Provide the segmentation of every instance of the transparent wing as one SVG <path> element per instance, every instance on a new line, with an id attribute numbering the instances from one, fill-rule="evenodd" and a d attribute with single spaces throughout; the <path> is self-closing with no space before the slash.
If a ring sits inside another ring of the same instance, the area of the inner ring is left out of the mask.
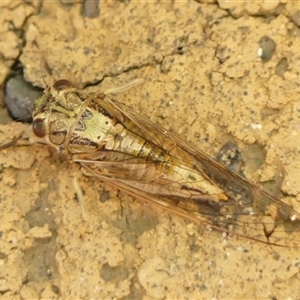
<path id="1" fill-rule="evenodd" d="M 175 183 L 163 178 L 158 178 L 154 181 L 149 181 L 137 178 L 135 172 L 129 172 L 130 168 L 134 166 L 135 170 L 150 168 L 156 163 L 114 151 L 92 154 L 75 155 L 74 161 L 81 163 L 93 175 L 121 189 L 134 196 L 183 216 L 198 223 L 205 224 L 222 231 L 228 232 L 251 239 L 272 244 L 288 246 L 300 246 L 300 239 L 299 226 L 300 214 L 284 203 L 216 161 L 211 157 L 200 151 L 196 150 L 188 145 L 177 136 L 169 133 L 125 105 L 110 100 L 105 98 L 105 108 L 118 119 L 126 129 L 147 140 L 157 147 L 165 150 L 179 162 L 183 162 L 187 165 L 193 166 L 195 172 L 199 172 L 218 184 L 226 193 L 228 200 L 216 202 L 206 201 L 205 196 L 196 199 L 189 197 L 176 197 L 168 193 L 170 186 Z M 150 189 L 159 189 L 157 194 L 146 192 Z M 101 160 L 101 155 L 106 155 L 106 161 Z"/>

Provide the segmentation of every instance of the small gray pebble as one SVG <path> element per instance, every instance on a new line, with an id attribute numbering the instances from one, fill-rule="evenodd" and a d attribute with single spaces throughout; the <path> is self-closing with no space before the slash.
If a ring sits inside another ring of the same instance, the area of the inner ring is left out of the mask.
<path id="1" fill-rule="evenodd" d="M 276 49 L 276 45 L 275 41 L 267 36 L 262 36 L 259 41 L 259 45 L 262 51 L 261 56 L 260 56 L 262 60 L 266 62 L 270 60 L 271 60 L 272 57 Z"/>
<path id="2" fill-rule="evenodd" d="M 31 120 L 34 102 L 37 97 L 41 94 L 42 90 L 34 87 L 25 81 L 21 75 L 9 79 L 6 85 L 5 91 L 5 95 L 4 99 L 8 110 L 13 118 L 20 121 L 28 122 Z"/>

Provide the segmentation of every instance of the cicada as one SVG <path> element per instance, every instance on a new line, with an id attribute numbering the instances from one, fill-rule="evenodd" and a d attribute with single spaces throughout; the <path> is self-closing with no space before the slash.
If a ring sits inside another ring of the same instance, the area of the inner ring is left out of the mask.
<path id="1" fill-rule="evenodd" d="M 232 234 L 271 244 L 297 246 L 300 241 L 292 237 L 291 232 L 296 234 L 299 227 L 300 213 L 265 191 L 220 163 L 210 156 L 190 146 L 176 135 L 167 131 L 136 112 L 131 108 L 115 100 L 112 93 L 85 93 L 77 90 L 66 80 L 59 80 L 51 87 L 47 87 L 42 95 L 36 99 L 33 114 L 33 131 L 36 136 L 44 138 L 47 143 L 66 155 L 70 161 L 80 164 L 90 176 L 94 176 L 106 183 L 111 184 L 135 197 L 175 213 L 195 222 Z"/>

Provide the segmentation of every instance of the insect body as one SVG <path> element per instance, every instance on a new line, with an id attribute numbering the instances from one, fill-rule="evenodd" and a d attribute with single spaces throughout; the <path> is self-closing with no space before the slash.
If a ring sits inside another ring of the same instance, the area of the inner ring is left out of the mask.
<path id="1" fill-rule="evenodd" d="M 189 146 L 177 136 L 167 132 L 130 108 L 113 100 L 111 95 L 103 94 L 85 94 L 78 91 L 65 80 L 60 80 L 52 87 L 48 87 L 40 97 L 36 99 L 33 115 L 33 131 L 39 137 L 44 137 L 48 143 L 61 152 L 65 153 L 71 161 L 79 163 L 92 175 L 121 189 L 132 195 L 198 222 L 203 223 L 218 229 L 264 242 L 283 245 L 291 245 L 290 233 L 291 223 L 295 232 L 300 218 L 299 213 L 244 178 L 233 172 L 204 153 Z"/>

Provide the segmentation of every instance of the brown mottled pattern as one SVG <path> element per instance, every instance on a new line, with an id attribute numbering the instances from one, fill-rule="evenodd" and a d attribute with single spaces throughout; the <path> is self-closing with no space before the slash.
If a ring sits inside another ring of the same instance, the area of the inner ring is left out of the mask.
<path id="1" fill-rule="evenodd" d="M 100 105 L 99 100 L 98 102 L 97 98 L 93 98 L 89 103 L 89 108 L 93 109 L 107 117 L 111 119 L 115 119 L 114 118 L 104 107 Z"/>
<path id="2" fill-rule="evenodd" d="M 90 146 L 96 148 L 98 147 L 98 144 L 87 138 L 82 137 L 75 134 L 73 134 L 69 142 L 72 145 L 79 145 Z"/>

